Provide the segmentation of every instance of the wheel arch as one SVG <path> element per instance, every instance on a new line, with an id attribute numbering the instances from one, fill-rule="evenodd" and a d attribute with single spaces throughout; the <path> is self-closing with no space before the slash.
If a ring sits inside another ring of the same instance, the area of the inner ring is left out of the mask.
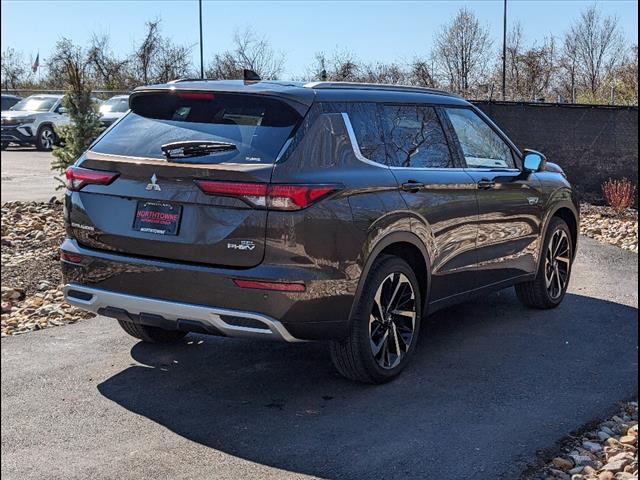
<path id="1" fill-rule="evenodd" d="M 570 201 L 564 201 L 562 202 L 558 202 L 554 207 L 549 209 L 547 214 L 544 219 L 543 229 L 542 227 L 538 251 L 538 267 L 535 272 L 539 271 L 539 270 L 543 255 L 544 241 L 546 239 L 550 222 L 555 217 L 560 218 L 566 222 L 571 232 L 573 247 L 573 259 L 576 256 L 579 232 L 579 214 L 575 206 Z"/>
<path id="2" fill-rule="evenodd" d="M 391 233 L 380 239 L 370 251 L 364 262 L 354 297 L 349 318 L 351 318 L 358 302 L 373 263 L 382 255 L 393 255 L 403 259 L 413 268 L 419 283 L 421 295 L 422 311 L 423 317 L 426 313 L 426 308 L 428 303 L 430 288 L 430 277 L 431 273 L 429 256 L 427 250 L 418 236 L 411 232 L 405 231 Z"/>
<path id="3" fill-rule="evenodd" d="M 578 218 L 571 209 L 565 206 L 563 206 L 556 209 L 550 218 L 556 217 L 560 218 L 565 221 L 565 222 L 569 228 L 572 237 L 573 253 L 574 258 L 575 258 L 577 242 L 578 242 Z M 546 229 L 545 234 L 546 236 Z"/>
<path id="4" fill-rule="evenodd" d="M 44 127 L 50 127 L 54 132 L 55 134 L 55 126 L 53 122 L 48 120 L 44 121 L 42 121 L 42 122 L 38 124 L 37 131 L 38 132 Z"/>

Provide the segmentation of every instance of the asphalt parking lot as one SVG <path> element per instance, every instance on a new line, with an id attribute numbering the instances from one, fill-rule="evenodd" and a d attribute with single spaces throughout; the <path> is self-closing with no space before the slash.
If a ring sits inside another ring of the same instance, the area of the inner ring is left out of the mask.
<path id="1" fill-rule="evenodd" d="M 53 196 L 61 195 L 61 191 L 55 189 L 60 183 L 54 179 L 54 174 L 49 167 L 54 157 L 50 152 L 41 152 L 31 148 L 10 148 L 1 152 L 0 157 L 2 190 L 0 196 L 1 203 L 9 201 L 47 201 Z"/>
<path id="2" fill-rule="evenodd" d="M 324 345 L 261 343 L 189 334 L 177 347 L 147 346 L 129 337 L 111 319 L 101 318 L 2 339 L 2 470 L 4 479 L 78 479 L 145 478 L 168 479 L 306 478 L 353 479 L 514 479 L 540 448 L 546 448 L 583 424 L 614 411 L 617 402 L 637 393 L 637 338 L 638 334 L 637 255 L 582 237 L 570 291 L 563 304 L 552 312 L 523 309 L 510 289 L 437 314 L 423 330 L 416 359 L 399 380 L 383 386 L 363 386 L 345 381 L 333 371 Z"/>

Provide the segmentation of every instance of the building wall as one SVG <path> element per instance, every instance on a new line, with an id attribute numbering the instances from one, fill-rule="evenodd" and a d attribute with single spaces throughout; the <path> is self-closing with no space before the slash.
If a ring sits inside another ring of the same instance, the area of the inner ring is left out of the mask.
<path id="1" fill-rule="evenodd" d="M 520 149 L 531 148 L 540 151 L 546 155 L 549 161 L 559 164 L 572 182 L 586 197 L 601 196 L 601 184 L 609 178 L 627 177 L 637 184 L 638 178 L 638 107 L 628 107 L 504 102 L 473 102 L 481 109 L 504 131 Z"/>

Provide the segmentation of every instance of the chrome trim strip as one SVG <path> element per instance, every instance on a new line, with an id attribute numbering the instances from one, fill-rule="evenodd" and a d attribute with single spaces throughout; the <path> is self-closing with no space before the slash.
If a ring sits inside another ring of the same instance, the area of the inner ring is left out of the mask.
<path id="1" fill-rule="evenodd" d="M 273 166 L 273 163 L 246 163 L 224 162 L 212 164 L 199 164 L 177 163 L 169 162 L 165 159 L 157 158 L 129 156 L 114 154 L 109 154 L 98 152 L 88 149 L 85 155 L 86 160 L 98 160 L 125 163 L 134 164 L 158 165 L 159 166 L 200 169 L 206 168 L 211 170 L 222 169 L 227 166 L 233 166 L 245 171 L 249 171 L 265 167 Z"/>
<path id="2" fill-rule="evenodd" d="M 348 115 L 345 111 L 341 113 L 347 131 L 354 154 L 358 160 L 363 162 L 380 168 L 389 169 L 389 167 L 376 162 L 371 160 L 367 158 L 361 153 L 357 139 Z"/>
<path id="3" fill-rule="evenodd" d="M 347 112 L 341 112 L 354 153 L 358 160 L 377 167 L 393 170 L 408 170 L 431 171 L 461 172 L 466 171 L 489 172 L 520 172 L 520 169 L 502 169 L 490 168 L 472 167 L 474 168 L 456 167 L 449 168 L 443 167 L 407 167 L 389 166 L 381 164 L 367 158 L 361 153 L 357 139 L 351 122 Z"/>
<path id="4" fill-rule="evenodd" d="M 304 341 L 293 337 L 279 321 L 262 314 L 163 300 L 131 295 L 98 289 L 76 284 L 66 284 L 63 289 L 65 300 L 76 307 L 96 313 L 102 308 L 111 307 L 125 309 L 129 314 L 138 315 L 142 313 L 159 315 L 168 320 L 175 321 L 179 319 L 197 321 L 205 325 L 209 325 L 221 331 L 226 335 L 232 337 L 258 338 L 279 340 L 287 342 L 297 342 Z M 223 315 L 252 319 L 265 324 L 265 329 L 231 325 L 222 320 Z M 92 295 L 90 299 L 85 301 L 68 295 L 69 290 L 74 290 Z"/>

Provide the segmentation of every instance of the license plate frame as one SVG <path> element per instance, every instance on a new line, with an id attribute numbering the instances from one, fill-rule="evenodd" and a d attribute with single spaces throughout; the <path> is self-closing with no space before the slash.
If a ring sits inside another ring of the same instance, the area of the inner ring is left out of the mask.
<path id="1" fill-rule="evenodd" d="M 132 228 L 136 231 L 166 236 L 174 236 L 178 235 L 182 216 L 182 206 L 171 203 L 159 201 L 138 200 L 137 204 Z"/>

